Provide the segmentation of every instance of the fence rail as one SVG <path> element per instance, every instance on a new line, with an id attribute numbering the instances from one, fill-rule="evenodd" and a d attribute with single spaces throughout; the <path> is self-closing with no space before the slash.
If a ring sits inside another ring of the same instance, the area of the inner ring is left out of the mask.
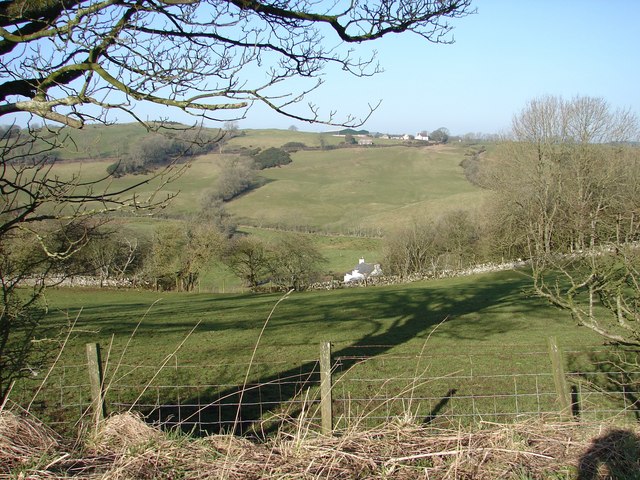
<path id="1" fill-rule="evenodd" d="M 452 426 L 480 421 L 506 422 L 533 416 L 539 417 L 558 416 L 592 420 L 616 416 L 637 420 L 640 416 L 640 370 L 637 352 L 595 347 L 567 348 L 563 353 L 557 345 L 548 350 L 520 351 L 517 346 L 488 348 L 484 351 L 459 353 L 405 352 L 391 353 L 386 346 L 353 347 L 351 355 L 331 356 L 330 345 L 326 343 L 319 347 L 319 357 L 305 362 L 283 361 L 248 364 L 196 365 L 174 362 L 160 370 L 157 366 L 119 365 L 117 371 L 101 373 L 101 360 L 61 367 L 41 407 L 55 412 L 51 423 L 70 424 L 91 410 L 99 416 L 104 408 L 109 413 L 133 410 L 142 414 L 150 421 L 202 434 L 228 431 L 265 434 L 287 426 L 292 419 L 302 417 L 324 433 L 356 424 L 370 426 L 388 421 L 407 422 L 438 426 Z M 249 368 L 248 382 L 243 381 Z"/>

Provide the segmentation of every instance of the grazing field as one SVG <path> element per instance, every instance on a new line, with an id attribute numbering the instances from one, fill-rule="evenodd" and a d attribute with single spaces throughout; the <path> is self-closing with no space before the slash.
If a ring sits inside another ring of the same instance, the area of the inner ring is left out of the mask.
<path id="1" fill-rule="evenodd" d="M 276 226 L 288 228 L 310 227 L 319 230 L 333 232 L 361 231 L 378 234 L 398 223 L 427 215 L 435 216 L 449 209 L 479 209 L 487 193 L 467 182 L 459 163 L 464 158 L 465 147 L 461 145 L 417 147 L 395 145 L 377 148 L 358 147 L 323 150 L 298 151 L 292 154 L 293 164 L 260 172 L 267 184 L 228 203 L 227 208 L 240 222 L 255 226 Z M 107 127 L 89 127 L 85 132 L 73 132 L 68 147 L 61 150 L 61 159 L 75 160 L 54 165 L 55 173 L 66 179 L 79 172 L 83 181 L 88 181 L 103 177 L 109 164 L 131 144 L 146 133 L 138 125 L 115 125 Z M 194 158 L 181 176 L 164 187 L 161 194 L 179 194 L 161 214 L 167 216 L 183 216 L 199 212 L 203 195 L 215 186 L 225 154 L 213 153 Z M 318 148 L 321 137 L 328 146 L 342 142 L 342 137 L 312 133 L 277 130 L 247 130 L 244 135 L 230 140 L 228 147 L 267 148 L 295 141 Z M 127 175 L 110 181 L 112 188 L 126 187 L 149 177 L 144 175 Z M 153 192 L 153 187 L 140 189 L 140 196 Z M 381 146 L 385 140 L 376 140 Z"/>
<path id="2" fill-rule="evenodd" d="M 555 336 L 563 348 L 579 350 L 602 342 L 592 332 L 576 327 L 568 316 L 528 294 L 529 279 L 520 272 L 506 272 L 393 286 L 290 294 L 285 300 L 278 294 L 253 295 L 241 292 L 240 281 L 225 267 L 215 262 L 201 275 L 199 293 L 175 293 L 147 291 L 59 289 L 49 291 L 47 326 L 72 325 L 72 333 L 58 365 L 37 403 L 51 420 L 67 422 L 87 407 L 85 343 L 98 341 L 105 351 L 108 399 L 113 409 L 125 409 L 132 404 L 161 421 L 197 415 L 199 420 L 226 429 L 239 413 L 246 424 L 282 408 L 299 395 L 317 396 L 317 365 L 321 342 L 332 342 L 336 382 L 336 415 L 343 419 L 373 411 L 381 418 L 419 418 L 429 422 L 443 414 L 453 421 L 472 414 L 500 422 L 502 413 L 558 412 L 547 350 L 548 336 Z M 361 256 L 371 263 L 382 261 L 383 233 L 394 226 L 454 209 L 481 210 L 488 193 L 468 182 L 459 164 L 467 152 L 463 145 L 419 147 L 394 145 L 377 148 L 360 147 L 295 151 L 291 165 L 260 171 L 267 184 L 225 204 L 245 233 L 268 241 L 282 234 L 281 230 L 307 231 L 327 260 L 322 272 L 336 276 L 350 270 Z M 162 193 L 180 193 L 157 217 L 117 218 L 116 227 L 148 239 L 163 224 L 184 221 L 200 210 L 203 194 L 216 184 L 222 162 L 230 153 L 213 153 L 195 158 Z M 340 140 L 309 133 L 260 130 L 233 139 L 225 148 L 279 146 L 292 140 L 316 147 Z M 110 161 L 106 153 L 94 156 L 104 160 L 64 162 L 54 166 L 59 176 L 70 176 L 79 168 L 84 179 L 101 177 Z M 115 188 L 125 187 L 146 177 L 130 175 L 112 180 Z M 15 396 L 29 397 L 31 387 L 17 388 Z M 220 404 L 224 399 L 228 406 L 202 409 L 193 405 Z M 36 371 L 34 385 L 43 377 Z M 254 386 L 245 392 L 244 382 Z"/>
<path id="3" fill-rule="evenodd" d="M 344 231 L 361 229 L 382 232 L 395 225 L 428 215 L 437 215 L 450 209 L 467 209 L 479 207 L 486 193 L 467 182 L 459 163 L 464 157 L 464 147 L 452 146 L 448 147 L 423 147 L 353 148 L 323 151 L 300 151 L 292 155 L 293 163 L 287 166 L 263 171 L 262 175 L 269 180 L 266 185 L 231 202 L 228 209 L 244 223 L 260 226 L 281 225 L 291 227 L 306 225 L 321 229 Z"/>
<path id="4" fill-rule="evenodd" d="M 46 403 L 52 408 L 63 397 L 68 405 L 86 405 L 86 391 L 81 399 L 82 389 L 72 386 L 86 384 L 84 344 L 98 341 L 108 353 L 106 374 L 112 402 L 129 405 L 144 391 L 137 403 L 148 413 L 155 406 L 197 399 L 201 401 L 237 394 L 247 373 L 250 384 L 263 384 L 304 374 L 313 375 L 321 341 L 332 341 L 334 358 L 340 359 L 340 375 L 383 379 L 378 386 L 354 384 L 340 393 L 353 399 L 405 393 L 408 384 L 418 382 L 420 395 L 441 396 L 454 389 L 460 394 L 483 393 L 492 395 L 505 386 L 497 382 L 457 385 L 455 379 L 446 377 L 467 370 L 472 356 L 475 375 L 515 372 L 522 375 L 549 371 L 549 356 L 528 353 L 546 351 L 547 338 L 553 334 L 564 348 L 583 347 L 600 343 L 599 338 L 584 329 L 575 328 L 570 319 L 525 293 L 528 279 L 518 272 L 498 273 L 396 286 L 291 294 L 277 306 L 261 336 L 261 330 L 281 295 L 217 295 L 116 291 L 52 290 L 49 295 L 51 311 L 47 321 L 51 325 L 72 322 L 74 332 L 62 355 L 57 375 L 43 395 L 52 397 Z M 288 389 L 279 385 L 278 399 L 262 389 L 260 399 L 247 395 L 255 404 L 272 401 L 270 410 L 299 393 L 300 382 Z M 355 402 L 351 405 L 342 404 L 337 408 L 365 411 L 371 401 Z M 422 402 L 423 416 L 434 409 L 432 400 Z M 233 418 L 233 413 L 216 413 L 222 420 Z M 169 356 L 185 338 L 184 344 L 175 356 Z M 371 359 L 361 364 L 357 357 Z M 531 388 L 524 380 L 520 388 Z M 245 412 L 246 419 L 257 413 Z M 439 381 L 425 381 L 436 376 Z M 255 357 L 249 366 L 256 345 Z"/>

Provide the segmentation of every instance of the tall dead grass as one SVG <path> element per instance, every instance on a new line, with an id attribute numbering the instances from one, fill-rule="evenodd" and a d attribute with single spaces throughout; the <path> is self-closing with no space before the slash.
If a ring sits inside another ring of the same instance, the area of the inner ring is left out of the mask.
<path id="1" fill-rule="evenodd" d="M 640 426 L 625 427 L 625 444 L 601 440 L 621 438 L 620 433 L 613 425 L 545 422 L 541 420 L 509 424 L 480 424 L 472 430 L 437 430 L 431 427 L 409 425 L 391 422 L 374 429 L 342 431 L 331 437 L 315 434 L 305 427 L 297 430 L 306 434 L 301 438 L 296 434 L 281 434 L 265 442 L 254 442 L 238 437 L 218 435 L 197 439 L 152 427 L 134 414 L 114 415 L 101 423 L 96 431 L 87 432 L 80 442 L 59 439 L 43 425 L 27 417 L 20 417 L 5 410 L 0 417 L 0 478 L 41 478 L 118 480 L 123 479 L 164 479 L 187 478 L 230 480 L 261 479 L 453 479 L 624 478 L 606 476 L 611 468 L 607 459 L 625 457 L 627 469 L 637 474 Z"/>

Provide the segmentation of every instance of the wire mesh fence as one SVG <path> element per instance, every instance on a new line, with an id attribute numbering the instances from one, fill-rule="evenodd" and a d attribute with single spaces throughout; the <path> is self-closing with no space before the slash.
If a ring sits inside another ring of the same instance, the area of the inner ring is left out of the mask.
<path id="1" fill-rule="evenodd" d="M 544 348 L 526 350 L 518 346 L 495 345 L 468 352 L 413 351 L 376 345 L 342 348 L 331 359 L 331 422 L 338 429 L 356 425 L 371 426 L 390 421 L 447 427 L 464 425 L 479 421 L 508 422 L 529 417 L 561 416 L 594 420 L 616 416 L 633 420 L 640 418 L 640 370 L 637 352 L 601 347 L 564 348 L 563 378 L 568 388 L 570 409 L 563 408 L 548 350 Z M 193 365 L 176 357 L 161 368 L 153 365 L 130 365 L 106 366 L 103 387 L 108 413 L 136 410 L 152 422 L 201 434 L 225 432 L 267 434 L 291 424 L 292 420 L 302 417 L 312 425 L 321 426 L 320 359 L 272 361 L 207 365 Z M 58 366 L 36 406 L 46 412 L 49 423 L 72 426 L 90 410 L 92 401 L 86 364 Z M 22 390 L 25 398 L 33 391 L 26 385 Z"/>

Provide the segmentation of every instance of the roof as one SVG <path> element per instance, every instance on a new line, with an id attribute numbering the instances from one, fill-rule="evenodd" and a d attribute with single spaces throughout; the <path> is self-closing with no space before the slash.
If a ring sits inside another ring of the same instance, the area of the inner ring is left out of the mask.
<path id="1" fill-rule="evenodd" d="M 372 273 L 374 269 L 374 265 L 366 263 L 360 263 L 355 268 L 354 266 L 353 271 L 357 271 L 365 275 L 371 274 Z"/>

